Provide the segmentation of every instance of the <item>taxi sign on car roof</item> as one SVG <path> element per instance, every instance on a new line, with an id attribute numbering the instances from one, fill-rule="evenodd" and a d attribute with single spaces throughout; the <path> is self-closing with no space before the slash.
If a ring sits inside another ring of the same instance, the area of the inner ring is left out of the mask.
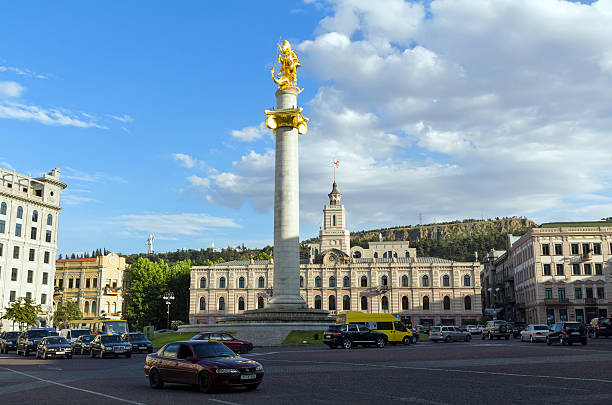
<path id="1" fill-rule="evenodd" d="M 214 338 L 212 338 L 208 339 L 208 342 L 211 343 L 217 343 L 218 341 L 218 340 Z"/>

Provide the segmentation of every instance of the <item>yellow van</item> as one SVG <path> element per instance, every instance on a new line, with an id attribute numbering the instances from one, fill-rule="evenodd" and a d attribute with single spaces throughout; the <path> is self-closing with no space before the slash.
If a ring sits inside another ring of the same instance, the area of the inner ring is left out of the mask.
<path id="1" fill-rule="evenodd" d="M 346 311 L 338 314 L 336 320 L 336 324 L 362 324 L 374 331 L 385 333 L 388 337 L 388 341 L 394 345 L 400 342 L 406 345 L 417 342 L 411 331 L 406 328 L 395 316 L 387 313 L 364 313 L 356 311 Z"/>

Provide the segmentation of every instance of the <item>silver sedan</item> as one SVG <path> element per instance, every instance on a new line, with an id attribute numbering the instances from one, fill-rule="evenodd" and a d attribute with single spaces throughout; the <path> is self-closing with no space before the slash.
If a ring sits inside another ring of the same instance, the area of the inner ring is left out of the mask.
<path id="1" fill-rule="evenodd" d="M 520 338 L 521 342 L 528 341 L 532 343 L 539 341 L 545 342 L 547 336 L 549 332 L 549 328 L 547 325 L 538 324 L 534 325 L 530 325 L 522 331 L 520 333 Z"/>

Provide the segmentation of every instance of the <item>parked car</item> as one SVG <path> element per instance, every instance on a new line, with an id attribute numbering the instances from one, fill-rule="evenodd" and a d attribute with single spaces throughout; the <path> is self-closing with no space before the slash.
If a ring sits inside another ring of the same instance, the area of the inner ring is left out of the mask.
<path id="1" fill-rule="evenodd" d="M 588 336 L 598 338 L 601 336 L 607 338 L 612 335 L 612 318 L 595 318 L 591 320 L 590 324 L 592 328 L 592 333 Z"/>
<path id="2" fill-rule="evenodd" d="M 232 350 L 222 343 L 214 341 L 191 340 L 170 343 L 166 345 L 157 352 L 147 355 L 145 362 L 144 371 L 152 388 L 162 388 L 165 382 L 197 385 L 201 392 L 210 392 L 217 387 L 244 387 L 248 390 L 256 389 L 262 381 L 264 374 L 263 366 L 258 362 L 237 356 Z"/>
<path id="3" fill-rule="evenodd" d="M 126 358 L 130 358 L 132 353 L 132 347 L 130 343 L 121 338 L 121 336 L 116 334 L 112 335 L 107 334 L 103 335 L 96 335 L 92 342 L 90 344 L 90 356 L 94 358 L 98 356 L 102 358 L 109 356 L 113 356 L 116 358 L 120 355 L 125 355 Z"/>
<path id="4" fill-rule="evenodd" d="M 429 328 L 428 326 L 420 325 L 416 325 L 416 330 L 420 333 L 428 334 L 429 332 Z"/>
<path id="5" fill-rule="evenodd" d="M 388 313 L 365 313 L 357 311 L 343 311 L 336 318 L 336 324 L 355 324 L 362 325 L 372 331 L 384 333 L 387 337 L 387 342 L 394 345 L 400 343 L 407 345 L 412 343 L 416 343 L 416 339 L 413 335 L 412 331 L 408 330 L 403 323 L 398 320 L 398 318 Z"/>
<path id="6" fill-rule="evenodd" d="M 68 340 L 63 337 L 57 336 L 47 336 L 42 339 L 38 345 L 36 353 L 36 358 L 46 359 L 53 357 L 62 357 L 67 359 L 71 359 L 73 354 L 73 349 L 71 345 Z"/>
<path id="7" fill-rule="evenodd" d="M 520 333 L 520 338 L 521 342 L 528 341 L 532 343 L 539 341 L 546 341 L 546 338 L 549 332 L 549 328 L 547 325 L 539 324 L 535 324 L 533 325 L 529 325 L 524 329 Z"/>
<path id="8" fill-rule="evenodd" d="M 12 350 L 16 350 L 18 337 L 21 332 L 17 331 L 9 331 L 0 333 L 0 353 L 7 353 Z"/>
<path id="9" fill-rule="evenodd" d="M 90 350 L 90 345 L 96 335 L 80 335 L 77 339 L 73 344 L 73 350 L 74 354 L 84 355 L 85 354 L 89 354 Z"/>
<path id="10" fill-rule="evenodd" d="M 482 334 L 482 327 L 478 325 L 469 325 L 467 326 L 467 330 L 470 334 L 474 335 L 478 335 Z"/>
<path id="11" fill-rule="evenodd" d="M 17 341 L 16 354 L 19 355 L 28 356 L 30 352 L 36 352 L 38 345 L 43 338 L 50 335 L 50 332 L 44 329 L 30 329 L 32 330 L 25 331 L 20 334 Z"/>
<path id="12" fill-rule="evenodd" d="M 506 321 L 502 320 L 495 320 L 493 321 L 488 321 L 485 327 L 482 332 L 482 338 L 483 340 L 487 338 L 490 340 L 493 340 L 493 338 L 501 339 L 503 336 L 507 341 L 512 333 Z"/>
<path id="13" fill-rule="evenodd" d="M 214 332 L 208 332 L 204 333 L 200 333 L 192 337 L 191 340 L 205 340 L 214 339 L 226 345 L 236 353 L 246 354 L 253 349 L 253 343 L 247 340 L 239 339 L 233 337 L 230 333 Z"/>
<path id="14" fill-rule="evenodd" d="M 387 335 L 381 332 L 376 332 L 371 330 L 363 325 L 357 324 L 345 324 L 343 325 L 332 325 L 325 330 L 323 336 L 323 343 L 327 345 L 332 349 L 340 346 L 346 349 L 359 345 L 366 346 L 370 346 L 375 345 L 382 349 L 387 343 Z"/>
<path id="15" fill-rule="evenodd" d="M 527 326 L 524 322 L 514 322 L 512 328 L 512 334 L 514 339 L 519 338 L 521 333 Z"/>
<path id="16" fill-rule="evenodd" d="M 452 326 L 432 326 L 430 329 L 429 338 L 432 342 L 436 343 L 442 341 L 446 342 L 459 341 L 463 341 L 467 342 L 471 340 L 471 335 L 466 329 L 464 330 L 460 328 Z"/>
<path id="17" fill-rule="evenodd" d="M 132 353 L 152 353 L 153 349 L 152 342 L 146 338 L 143 333 L 135 332 L 127 333 L 122 335 L 123 340 L 128 341 L 131 345 Z"/>
<path id="18" fill-rule="evenodd" d="M 574 343 L 580 343 L 583 345 L 587 345 L 587 337 L 586 328 L 583 324 L 576 322 L 558 322 L 552 326 L 546 338 L 547 345 L 550 345 L 555 342 L 558 342 L 562 345 L 571 345 Z"/>

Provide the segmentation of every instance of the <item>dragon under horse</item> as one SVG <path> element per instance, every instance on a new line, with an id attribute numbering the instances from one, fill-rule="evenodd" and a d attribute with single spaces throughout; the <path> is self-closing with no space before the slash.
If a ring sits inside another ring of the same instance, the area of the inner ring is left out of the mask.
<path id="1" fill-rule="evenodd" d="M 297 68 L 301 66 L 296 52 L 291 47 L 290 43 L 285 39 L 282 44 L 277 44 L 280 53 L 278 56 L 277 62 L 281 64 L 281 70 L 277 77 L 275 74 L 274 66 L 271 70 L 271 75 L 274 82 L 279 85 L 279 90 L 290 89 L 295 89 L 299 93 L 303 90 L 297 88 Z"/>

